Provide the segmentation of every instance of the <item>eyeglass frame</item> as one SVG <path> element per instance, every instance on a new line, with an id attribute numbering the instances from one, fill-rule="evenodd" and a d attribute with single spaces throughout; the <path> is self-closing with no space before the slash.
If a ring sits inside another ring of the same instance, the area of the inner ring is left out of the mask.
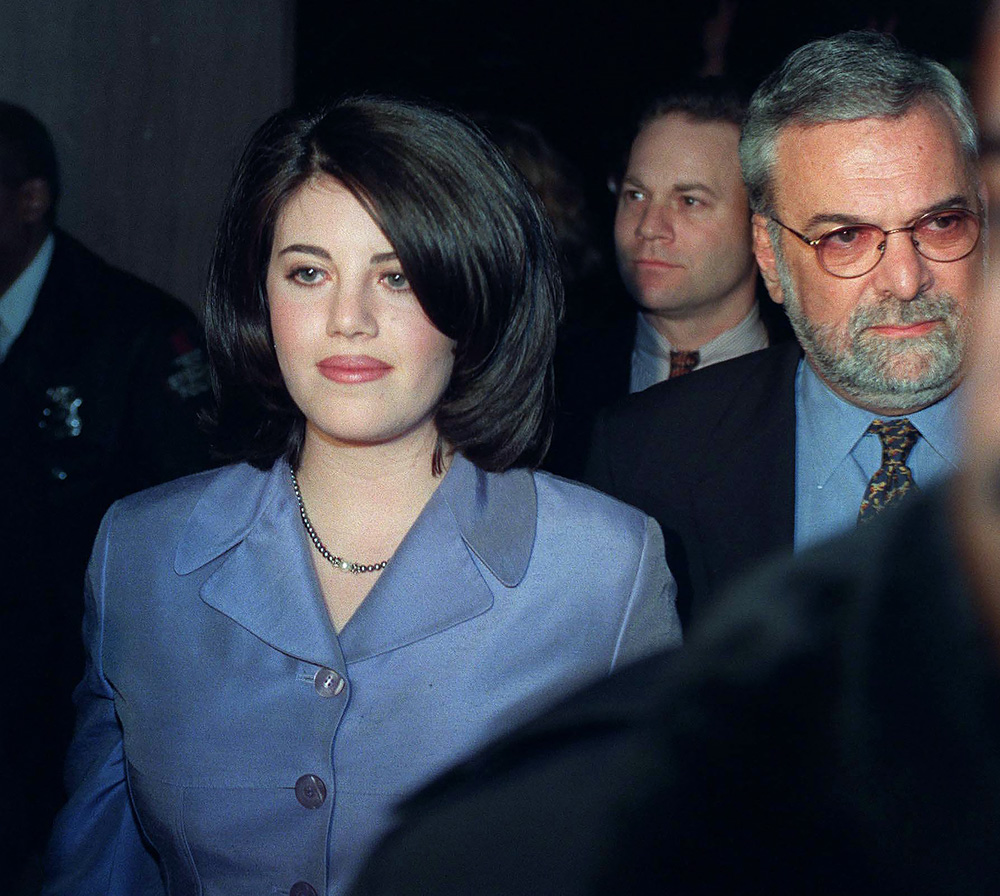
<path id="1" fill-rule="evenodd" d="M 922 258 L 940 263 L 949 263 L 961 260 L 972 254 L 981 239 L 983 219 L 981 214 L 963 207 L 952 207 L 929 212 L 919 217 L 909 226 L 886 230 L 864 221 L 854 224 L 845 224 L 827 231 L 817 238 L 812 240 L 801 233 L 785 224 L 773 215 L 767 215 L 769 219 L 794 235 L 816 252 L 817 261 L 822 269 L 838 279 L 855 279 L 866 275 L 876 268 L 884 257 L 888 236 L 896 233 L 909 232 L 913 248 Z M 845 275 L 832 272 L 822 261 L 819 245 L 824 239 L 841 230 L 850 229 L 856 227 L 870 227 L 882 232 L 883 238 L 877 249 L 878 255 L 874 263 L 866 270 L 856 274 Z M 971 247 L 963 254 L 953 259 L 943 260 L 930 258 L 923 253 L 914 237 L 915 230 L 925 219 L 956 212 L 972 217 L 977 221 L 978 227 L 976 238 Z"/>

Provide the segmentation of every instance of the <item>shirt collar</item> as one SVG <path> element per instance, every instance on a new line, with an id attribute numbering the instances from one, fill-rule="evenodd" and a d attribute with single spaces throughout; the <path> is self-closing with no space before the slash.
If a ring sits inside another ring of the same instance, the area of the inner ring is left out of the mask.
<path id="1" fill-rule="evenodd" d="M 54 249 L 54 235 L 50 233 L 32 260 L 8 289 L 0 298 L 0 361 L 5 358 L 12 345 L 23 330 L 34 309 L 41 288 L 49 269 Z"/>
<path id="2" fill-rule="evenodd" d="M 720 334 L 699 349 L 700 357 L 699 366 L 706 366 L 742 354 L 768 347 L 767 331 L 760 319 L 759 304 L 754 300 L 747 316 L 734 327 Z"/>
<path id="3" fill-rule="evenodd" d="M 485 473 L 456 451 L 448 471 L 414 525 L 415 530 L 447 508 L 456 523 L 461 538 L 499 580 L 509 587 L 517 585 L 526 573 L 536 534 L 536 496 L 533 474 L 527 469 L 515 468 L 502 474 Z M 260 519 L 288 513 L 298 519 L 287 464 L 279 460 L 266 475 L 243 464 L 219 470 L 195 507 L 178 547 L 175 563 L 176 572 L 184 575 L 217 558 L 246 538 L 249 531 L 261 525 Z"/>
<path id="4" fill-rule="evenodd" d="M 753 339 L 757 341 L 757 335 L 762 335 L 763 341 L 754 348 L 767 348 L 767 339 L 766 330 L 761 322 L 758 304 L 754 302 L 749 313 L 735 326 L 725 331 L 698 348 L 700 358 L 699 366 L 732 357 L 731 347 L 735 342 L 741 346 L 741 353 L 747 353 L 742 347 L 747 340 Z M 649 322 L 644 314 L 639 313 L 635 341 L 635 349 L 669 361 L 671 351 L 675 349 L 669 341 Z"/>
<path id="5" fill-rule="evenodd" d="M 630 391 L 639 391 L 670 377 L 670 353 L 674 348 L 666 338 L 650 324 L 644 314 L 639 312 L 632 358 L 632 369 Z M 769 342 L 767 332 L 760 318 L 759 306 L 755 301 L 746 317 L 735 326 L 725 331 L 698 348 L 699 360 L 695 370 L 744 354 L 767 347 Z"/>
<path id="6" fill-rule="evenodd" d="M 804 357 L 800 362 L 796 378 L 797 432 L 809 445 L 821 450 L 808 450 L 798 455 L 810 468 L 804 471 L 809 482 L 825 484 L 862 437 L 874 418 L 891 419 L 850 403 L 837 394 L 821 379 Z M 901 415 L 907 417 L 919 431 L 927 445 L 952 466 L 961 449 L 959 388 L 943 399 L 917 412 Z"/>

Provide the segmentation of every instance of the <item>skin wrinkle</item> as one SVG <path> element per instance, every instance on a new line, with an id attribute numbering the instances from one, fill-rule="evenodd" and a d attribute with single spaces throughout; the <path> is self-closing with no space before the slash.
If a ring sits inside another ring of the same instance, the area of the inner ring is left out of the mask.
<path id="1" fill-rule="evenodd" d="M 868 407 L 916 408 L 930 405 L 951 392 L 960 369 L 968 332 L 968 326 L 955 299 L 949 295 L 933 297 L 923 295 L 909 302 L 902 302 L 891 297 L 876 305 L 859 307 L 849 316 L 846 334 L 840 334 L 838 326 L 813 324 L 804 313 L 782 252 L 776 247 L 775 258 L 785 297 L 785 306 L 793 331 L 813 365 L 823 378 L 851 396 L 856 404 Z M 939 320 L 943 325 L 935 331 L 906 341 L 883 339 L 868 331 L 869 327 L 906 325 L 929 319 Z M 892 375 L 896 367 L 891 362 L 914 354 L 910 376 Z M 921 365 L 923 373 L 916 372 Z"/>
<path id="2" fill-rule="evenodd" d="M 889 235 L 885 255 L 872 271 L 858 278 L 838 279 L 821 269 L 814 251 L 758 215 L 755 224 L 759 262 L 776 299 L 784 302 L 792 328 L 816 372 L 836 392 L 853 403 L 880 413 L 911 413 L 946 396 L 961 382 L 969 332 L 968 307 L 979 293 L 984 253 L 980 244 L 968 258 L 952 262 L 933 262 L 918 255 L 908 232 Z M 976 181 L 970 179 L 949 119 L 937 106 L 920 106 L 898 119 L 871 119 L 787 128 L 778 139 L 778 218 L 794 227 L 819 215 L 828 223 L 832 215 L 854 217 L 888 230 L 906 225 L 941 205 L 977 208 Z M 927 324 L 927 332 L 889 333 L 884 329 Z M 797 171 L 797 178 L 780 178 L 781 171 Z"/>

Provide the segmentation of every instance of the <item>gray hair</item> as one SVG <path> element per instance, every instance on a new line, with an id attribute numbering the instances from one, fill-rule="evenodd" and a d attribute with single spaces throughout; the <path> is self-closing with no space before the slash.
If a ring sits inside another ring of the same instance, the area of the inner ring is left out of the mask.
<path id="1" fill-rule="evenodd" d="M 873 32 L 855 31 L 808 43 L 791 54 L 780 67 L 763 82 L 751 98 L 739 145 L 741 165 L 752 211 L 766 215 L 774 214 L 773 175 L 778 137 L 784 127 L 877 118 L 898 118 L 928 100 L 939 102 L 954 121 L 958 143 L 972 172 L 978 157 L 978 129 L 971 103 L 955 76 L 941 64 L 905 51 L 893 37 Z"/>

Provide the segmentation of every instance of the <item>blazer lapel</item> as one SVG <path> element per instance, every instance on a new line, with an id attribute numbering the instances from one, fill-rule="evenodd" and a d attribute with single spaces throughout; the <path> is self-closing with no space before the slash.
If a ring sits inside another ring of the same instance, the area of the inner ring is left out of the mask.
<path id="1" fill-rule="evenodd" d="M 336 666 L 339 653 L 335 633 L 321 596 L 284 462 L 277 462 L 268 474 L 243 465 L 222 472 L 201 497 L 179 547 L 175 563 L 178 573 L 188 573 L 220 557 L 221 563 L 209 574 L 200 588 L 203 601 L 222 613 L 277 650 L 316 665 Z"/>
<path id="2" fill-rule="evenodd" d="M 515 587 L 525 576 L 535 539 L 536 499 L 532 474 L 524 470 L 488 475 L 457 454 L 447 475 L 418 518 L 368 596 L 338 636 L 329 622 L 284 462 L 279 462 L 266 474 L 243 464 L 220 472 L 198 502 L 177 551 L 174 568 L 183 575 L 217 562 L 201 586 L 201 598 L 208 604 L 278 650 L 317 665 L 335 666 L 340 649 L 348 662 L 355 662 L 410 644 L 482 614 L 493 606 L 493 594 L 476 559 L 504 586 Z"/>
<path id="3" fill-rule="evenodd" d="M 339 635 L 346 661 L 355 662 L 411 644 L 480 615 L 493 607 L 493 594 L 473 555 L 506 587 L 516 586 L 525 575 L 535 537 L 536 503 L 533 478 L 528 471 L 518 470 L 496 475 L 484 473 L 457 453 L 447 474 L 402 543 L 374 588 Z"/>

